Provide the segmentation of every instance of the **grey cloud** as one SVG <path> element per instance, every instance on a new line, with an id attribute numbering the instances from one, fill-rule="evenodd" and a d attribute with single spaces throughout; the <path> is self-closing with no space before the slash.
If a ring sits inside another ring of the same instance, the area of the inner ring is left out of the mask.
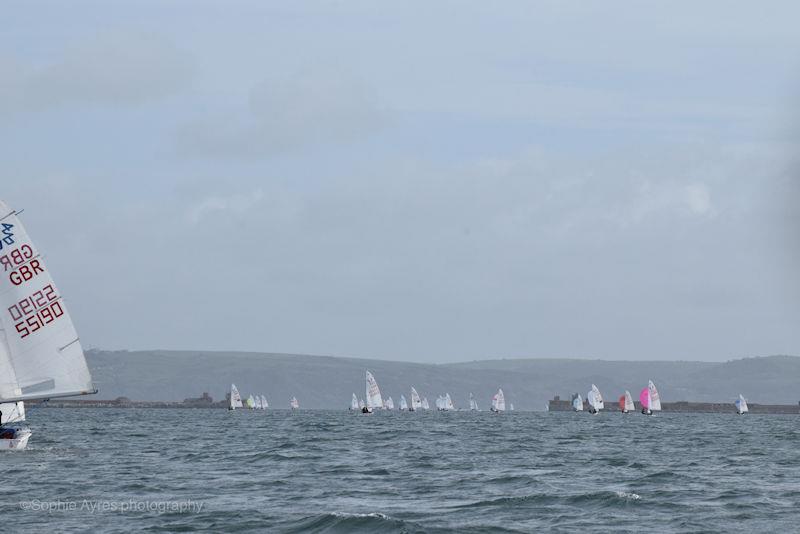
<path id="1" fill-rule="evenodd" d="M 52 108 L 99 105 L 118 106 L 138 105 L 172 95 L 187 87 L 192 75 L 191 58 L 160 35 L 145 33 L 108 33 L 96 34 L 79 42 L 70 45 L 53 59 L 42 64 L 27 63 L 11 57 L 0 58 L 0 110 L 7 112 L 41 111 Z"/>

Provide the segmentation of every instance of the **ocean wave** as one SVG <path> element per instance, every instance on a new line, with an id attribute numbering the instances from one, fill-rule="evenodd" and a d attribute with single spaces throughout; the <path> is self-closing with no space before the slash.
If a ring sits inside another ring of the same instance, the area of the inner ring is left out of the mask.
<path id="1" fill-rule="evenodd" d="M 352 512 L 334 511 L 304 518 L 287 526 L 284 532 L 311 533 L 371 533 L 375 532 L 388 533 L 420 533 L 428 531 L 412 523 L 394 518 L 379 512 L 358 513 Z"/>

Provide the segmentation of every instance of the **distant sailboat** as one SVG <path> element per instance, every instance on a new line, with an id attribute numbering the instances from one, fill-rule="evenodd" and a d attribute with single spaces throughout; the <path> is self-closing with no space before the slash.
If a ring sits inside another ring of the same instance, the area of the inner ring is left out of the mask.
<path id="1" fill-rule="evenodd" d="M 478 406 L 473 394 L 473 393 L 470 392 L 469 401 L 470 410 L 473 411 L 478 411 Z"/>
<path id="2" fill-rule="evenodd" d="M 428 410 L 430 409 L 430 406 L 426 396 L 422 401 L 422 408 L 427 411 Z"/>
<path id="3" fill-rule="evenodd" d="M 289 404 L 291 409 L 294 410 L 299 409 L 299 403 L 297 399 L 293 396 L 290 400 L 290 402 Z"/>
<path id="4" fill-rule="evenodd" d="M 627 389 L 624 394 L 619 399 L 619 407 L 622 413 L 627 413 L 635 411 L 635 406 L 630 392 Z"/>
<path id="5" fill-rule="evenodd" d="M 245 406 L 249 409 L 255 409 L 255 400 L 253 396 L 254 395 L 250 395 L 246 401 Z"/>
<path id="6" fill-rule="evenodd" d="M 514 404 L 512 403 L 509 404 L 509 409 L 510 411 L 514 411 Z"/>
<path id="7" fill-rule="evenodd" d="M 504 394 L 502 389 L 500 388 L 496 394 L 492 398 L 491 411 L 497 413 L 505 411 L 506 407 Z"/>
<path id="8" fill-rule="evenodd" d="M 256 409 L 260 409 L 262 408 L 261 403 L 261 399 L 259 395 L 255 395 L 254 400 L 254 404 L 253 408 Z"/>
<path id="9" fill-rule="evenodd" d="M 358 404 L 359 410 L 363 410 L 364 409 L 366 405 L 364 400 L 360 398 Z"/>
<path id="10" fill-rule="evenodd" d="M 578 394 L 573 397 L 572 405 L 574 411 L 583 411 L 583 400 L 580 394 Z"/>
<path id="11" fill-rule="evenodd" d="M 591 389 L 587 395 L 587 401 L 589 405 L 589 412 L 593 414 L 597 414 L 600 410 L 604 408 L 604 403 L 601 395 L 598 388 L 592 383 Z"/>
<path id="12" fill-rule="evenodd" d="M 451 397 L 448 392 L 447 394 L 446 392 L 445 401 L 445 410 L 450 411 L 456 410 L 455 409 L 455 407 Z"/>
<path id="13" fill-rule="evenodd" d="M 748 412 L 749 410 L 746 399 L 740 394 L 738 399 L 735 402 L 736 409 L 738 414 L 741 415 Z"/>
<path id="14" fill-rule="evenodd" d="M 351 404 L 349 409 L 352 411 L 356 411 L 359 410 L 359 402 L 357 397 L 355 393 L 352 394 Z"/>
<path id="15" fill-rule="evenodd" d="M 17 213 L 0 200 L 0 263 L 5 274 L 0 279 L 0 381 L 0 402 L 4 419 L 8 414 L 16 422 L 24 421 L 24 401 L 66 397 L 96 393 L 78 336 L 65 305 L 39 250 L 35 247 L 18 217 Z M 0 450 L 19 450 L 25 448 L 31 435 L 30 429 L 23 427 L 7 427 L 0 429 Z"/>
<path id="16" fill-rule="evenodd" d="M 262 395 L 261 397 L 262 403 L 262 409 L 267 409 L 269 406 L 266 397 Z"/>
<path id="17" fill-rule="evenodd" d="M 366 371 L 366 408 L 369 413 L 376 409 L 382 409 L 384 405 L 378 385 L 374 377 L 370 371 Z"/>
<path id="18" fill-rule="evenodd" d="M 643 389 L 640 393 L 640 402 L 642 406 L 642 414 L 651 415 L 655 411 L 661 411 L 661 405 L 660 396 L 653 382 L 649 381 L 648 386 Z"/>
<path id="19" fill-rule="evenodd" d="M 408 410 L 408 405 L 406 399 L 402 394 L 400 399 L 399 410 L 404 411 Z"/>
<path id="20" fill-rule="evenodd" d="M 411 400 L 410 411 L 416 411 L 423 407 L 423 405 L 419 395 L 413 386 L 411 388 Z"/>
<path id="21" fill-rule="evenodd" d="M 441 411 L 445 410 L 445 400 L 443 396 L 439 395 L 436 400 L 435 403 L 437 410 Z"/>
<path id="22" fill-rule="evenodd" d="M 392 397 L 388 397 L 384 404 L 385 409 L 389 410 L 393 410 L 394 408 L 394 403 Z"/>
<path id="23" fill-rule="evenodd" d="M 243 406 L 242 400 L 239 392 L 235 385 L 231 384 L 230 396 L 229 401 L 229 405 L 228 409 L 233 410 L 237 408 L 242 408 Z"/>

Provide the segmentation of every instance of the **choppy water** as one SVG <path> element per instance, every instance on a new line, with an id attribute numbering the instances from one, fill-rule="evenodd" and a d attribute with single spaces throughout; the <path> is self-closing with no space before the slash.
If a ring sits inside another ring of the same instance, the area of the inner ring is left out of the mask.
<path id="1" fill-rule="evenodd" d="M 27 451 L 0 455 L 4 473 L 0 494 L 0 519 L 14 531 L 85 530 L 112 532 L 148 531 L 419 532 L 559 531 L 566 532 L 753 532 L 800 531 L 800 417 L 660 414 L 654 417 L 605 413 L 598 416 L 568 413 L 380 413 L 370 416 L 344 412 L 284 411 L 69 409 L 34 409 L 28 420 L 34 433 Z M 167 510 L 181 504 L 201 509 Z"/>

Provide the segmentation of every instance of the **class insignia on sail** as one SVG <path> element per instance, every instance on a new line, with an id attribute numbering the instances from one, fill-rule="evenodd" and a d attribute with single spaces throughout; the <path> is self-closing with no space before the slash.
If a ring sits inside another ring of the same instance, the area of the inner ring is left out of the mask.
<path id="1" fill-rule="evenodd" d="M 4 425 L 15 425 L 25 420 L 24 402 L 96 393 L 91 378 L 80 341 L 60 292 L 54 282 L 42 256 L 29 237 L 16 212 L 0 200 L 0 265 L 4 274 L 0 279 L 0 329 L 6 334 L 0 337 L 0 413 L 0 451 L 25 449 L 31 434 L 30 428 Z"/>

